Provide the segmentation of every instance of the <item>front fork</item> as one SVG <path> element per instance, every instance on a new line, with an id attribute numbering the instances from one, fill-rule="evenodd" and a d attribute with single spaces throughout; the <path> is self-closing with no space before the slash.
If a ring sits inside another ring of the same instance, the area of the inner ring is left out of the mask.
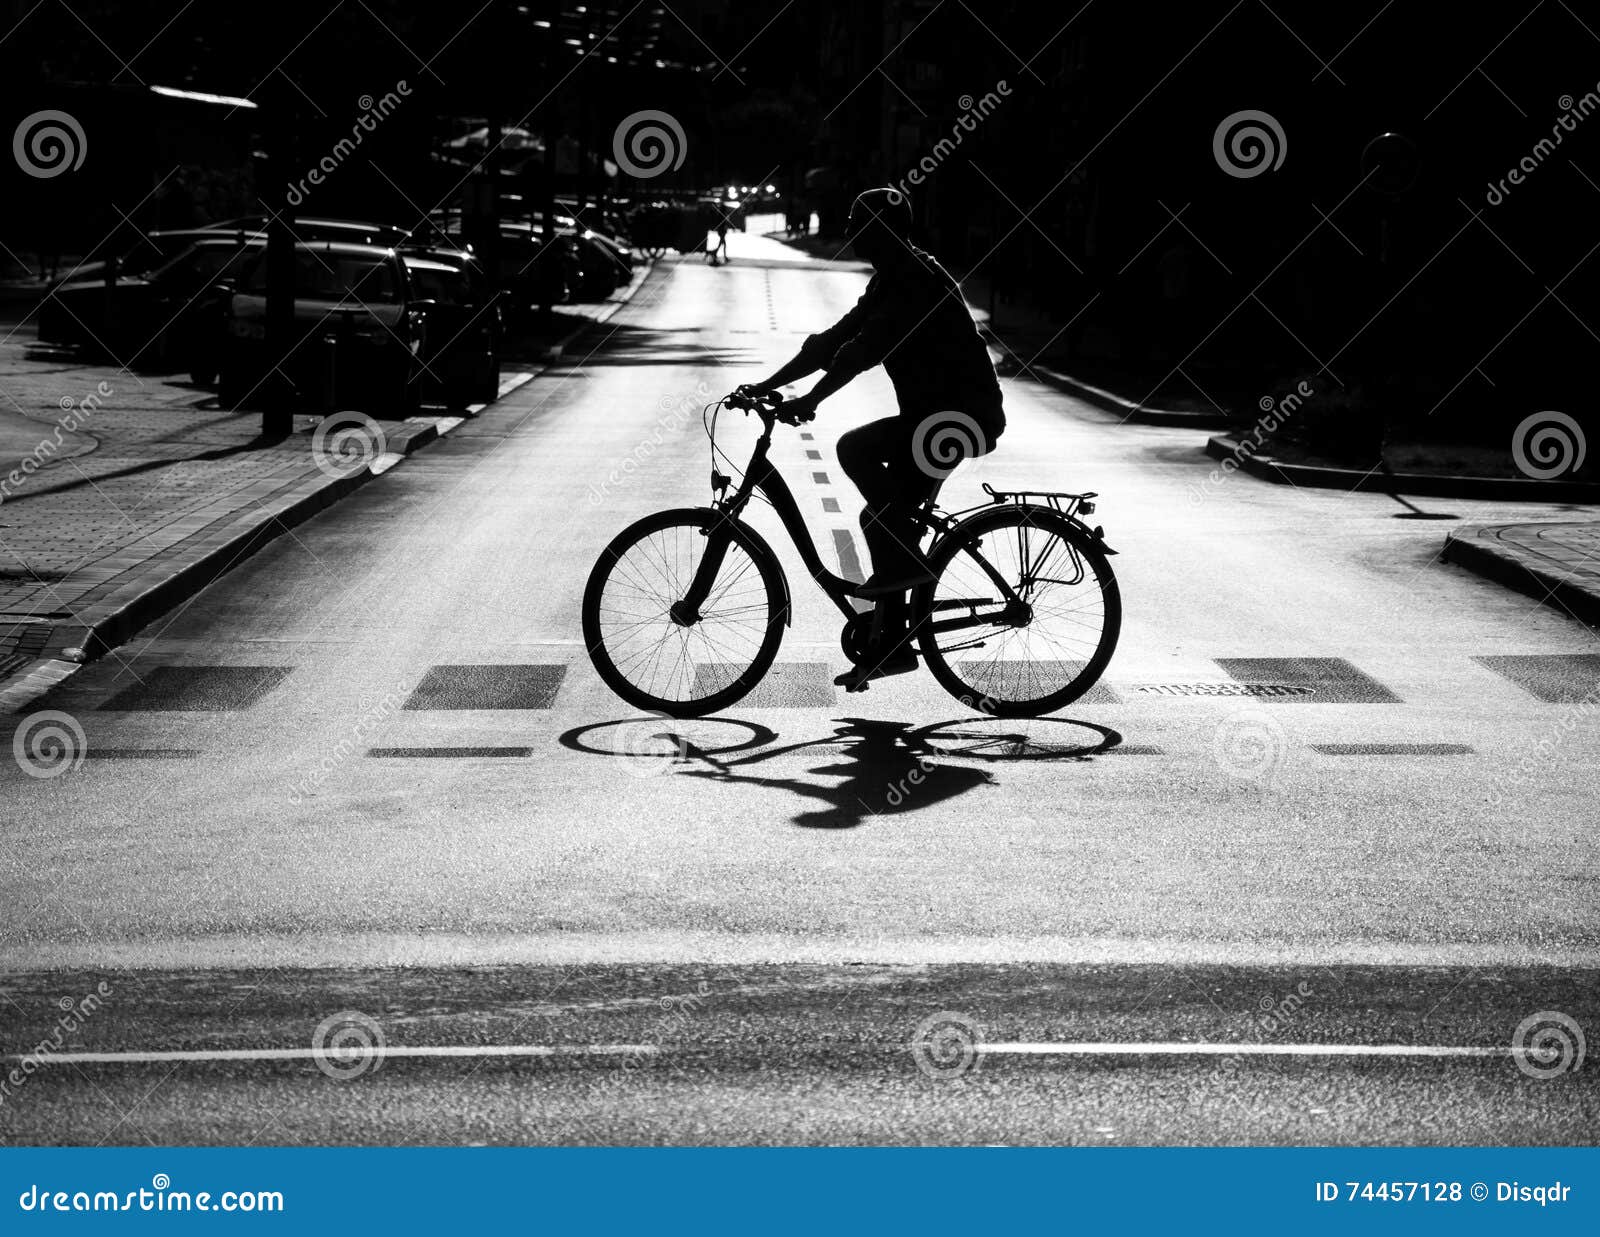
<path id="1" fill-rule="evenodd" d="M 706 531 L 707 544 L 705 553 L 683 597 L 669 606 L 669 615 L 673 622 L 682 627 L 692 626 L 701 619 L 700 608 L 705 602 L 720 572 L 733 536 L 731 526 L 723 525 Z"/>

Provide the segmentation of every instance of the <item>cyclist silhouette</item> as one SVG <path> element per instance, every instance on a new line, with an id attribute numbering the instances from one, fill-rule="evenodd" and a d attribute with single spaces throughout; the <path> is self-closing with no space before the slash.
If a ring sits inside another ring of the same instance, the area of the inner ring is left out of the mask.
<path id="1" fill-rule="evenodd" d="M 908 638 L 906 591 L 934 578 L 919 548 L 921 530 L 911 516 L 962 460 L 990 452 L 1006 422 L 996 373 L 955 280 L 932 256 L 910 243 L 911 211 L 905 193 L 882 187 L 857 196 L 846 228 L 856 251 L 875 271 L 860 301 L 833 326 L 808 338 L 797 355 L 756 388 L 769 391 L 823 369 L 824 375 L 809 392 L 784 403 L 784 419 L 808 420 L 821 402 L 863 372 L 881 363 L 893 382 L 900 413 L 853 428 L 841 436 L 837 450 L 840 465 L 866 501 L 860 520 L 874 570 L 856 594 L 881 602 L 883 622 L 880 652 L 871 669 L 841 676 L 840 683 L 915 670 L 917 663 Z"/>

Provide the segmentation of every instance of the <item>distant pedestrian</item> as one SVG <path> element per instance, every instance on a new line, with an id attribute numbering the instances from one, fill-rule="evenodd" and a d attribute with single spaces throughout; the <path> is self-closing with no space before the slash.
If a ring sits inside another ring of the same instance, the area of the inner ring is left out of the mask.
<path id="1" fill-rule="evenodd" d="M 729 228 L 729 222 L 727 217 L 724 213 L 719 218 L 716 228 L 718 243 L 712 254 L 711 259 L 713 265 L 727 262 L 727 236 Z"/>

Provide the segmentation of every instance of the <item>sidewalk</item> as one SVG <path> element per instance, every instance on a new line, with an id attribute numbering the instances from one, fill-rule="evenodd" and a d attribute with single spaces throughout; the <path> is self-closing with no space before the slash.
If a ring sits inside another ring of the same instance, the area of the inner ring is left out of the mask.
<path id="1" fill-rule="evenodd" d="M 139 375 L 44 348 L 19 331 L 0 342 L 0 605 L 0 710 L 119 644 L 266 544 L 464 421 L 441 410 L 402 421 L 365 422 L 343 417 L 295 416 L 293 434 L 275 443 L 259 440 L 260 414 L 221 411 L 212 392 L 170 376 Z M 603 302 L 562 307 L 563 318 L 576 321 L 566 336 L 540 350 L 546 362 L 557 359 L 568 341 L 614 314 L 639 289 L 652 268 L 645 264 L 628 285 Z M 528 381 L 543 368 L 538 363 L 502 372 L 501 396 Z M 26 670 L 29 690 L 5 678 Z"/>
<path id="2" fill-rule="evenodd" d="M 1537 523 L 1477 526 L 1459 529 L 1447 536 L 1443 553 L 1444 559 L 1559 607 L 1590 625 L 1600 625 L 1600 521 Z"/>

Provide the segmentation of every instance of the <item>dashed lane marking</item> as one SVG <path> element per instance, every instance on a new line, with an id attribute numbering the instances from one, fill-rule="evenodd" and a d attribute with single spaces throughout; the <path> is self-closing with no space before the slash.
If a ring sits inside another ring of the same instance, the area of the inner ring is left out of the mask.
<path id="1" fill-rule="evenodd" d="M 835 529 L 832 532 L 836 553 L 840 564 L 841 574 L 845 579 L 857 584 L 863 583 L 865 579 L 852 536 L 847 530 Z"/>
<path id="2" fill-rule="evenodd" d="M 388 747 L 367 749 L 366 756 L 374 758 L 447 758 L 508 757 L 523 758 L 532 756 L 534 749 L 530 746 L 463 746 L 451 747 L 437 746 L 433 747 Z"/>
<path id="3" fill-rule="evenodd" d="M 1315 689 L 1301 685 L 1228 682 L 1201 682 L 1197 683 L 1139 684 L 1131 686 L 1134 694 L 1176 697 L 1258 697 L 1311 695 Z"/>
<path id="4" fill-rule="evenodd" d="M 1311 749 L 1321 754 L 1331 756 L 1400 756 L 1412 755 L 1433 756 L 1447 756 L 1472 755 L 1475 749 L 1469 745 L 1454 743 L 1415 743 L 1395 742 L 1391 743 L 1346 743 L 1311 744 Z"/>
<path id="5" fill-rule="evenodd" d="M 199 749 L 162 748 L 103 748 L 90 745 L 84 754 L 89 758 L 102 760 L 153 759 L 189 759 L 202 755 Z"/>

